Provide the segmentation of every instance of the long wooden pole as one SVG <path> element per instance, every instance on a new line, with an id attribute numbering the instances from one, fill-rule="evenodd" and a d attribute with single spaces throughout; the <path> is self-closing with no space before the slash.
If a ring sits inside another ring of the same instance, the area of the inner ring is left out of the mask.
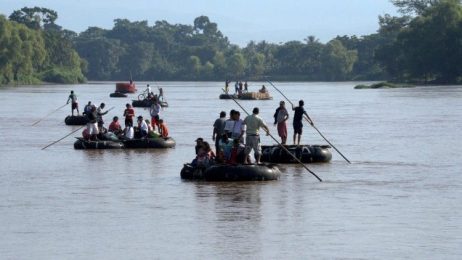
<path id="1" fill-rule="evenodd" d="M 55 112 L 59 110 L 69 104 L 67 104 L 67 103 L 54 110 L 42 118 L 32 124 L 31 126 L 34 126 L 40 122 L 44 119 L 49 116 Z"/>
<path id="2" fill-rule="evenodd" d="M 312 127 L 319 133 L 322 138 L 342 156 L 347 162 L 351 164 L 351 162 L 335 147 L 320 131 L 317 127 L 310 123 L 310 119 L 309 121 L 305 116 L 303 118 L 308 122 L 309 122 Z M 294 104 L 278 89 L 271 81 L 267 79 L 266 81 L 270 84 L 290 103 L 293 108 Z"/>
<path id="3" fill-rule="evenodd" d="M 272 135 L 268 132 L 267 131 L 268 136 L 269 136 L 292 157 L 300 164 L 310 173 L 314 176 L 321 182 L 322 182 L 322 179 L 319 177 L 312 171 L 302 162 L 294 155 L 283 145 Z M 244 107 L 233 97 L 231 97 L 234 102 L 248 115 L 250 115 Z M 224 92 L 224 89 L 223 90 Z"/>
<path id="4" fill-rule="evenodd" d="M 41 150 L 43 150 L 55 144 L 69 136 L 74 133 L 86 126 L 87 125 L 84 125 L 75 130 L 63 137 L 57 140 L 42 148 Z M 110 111 L 115 108 L 114 106 L 112 107 L 106 111 L 106 113 Z"/>
<path id="5" fill-rule="evenodd" d="M 42 150 L 43 150 L 55 144 L 69 136 L 74 133 L 86 126 L 87 125 L 84 125 L 75 130 L 63 137 L 49 144 L 41 149 Z"/>

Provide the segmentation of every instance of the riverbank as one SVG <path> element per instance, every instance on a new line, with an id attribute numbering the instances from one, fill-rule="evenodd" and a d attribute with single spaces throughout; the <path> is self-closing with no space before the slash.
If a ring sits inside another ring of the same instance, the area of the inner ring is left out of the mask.
<path id="1" fill-rule="evenodd" d="M 400 88 L 411 88 L 416 86 L 408 84 L 402 83 L 404 84 L 398 84 L 387 82 L 378 82 L 380 83 L 376 83 L 369 85 L 360 84 L 355 86 L 354 89 L 381 89 Z"/>

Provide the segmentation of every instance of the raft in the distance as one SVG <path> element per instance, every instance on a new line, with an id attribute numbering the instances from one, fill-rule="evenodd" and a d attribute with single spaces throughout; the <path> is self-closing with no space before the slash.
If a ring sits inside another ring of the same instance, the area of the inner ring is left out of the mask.
<path id="1" fill-rule="evenodd" d="M 330 150 L 331 146 L 327 145 L 285 145 L 285 148 L 293 155 L 303 163 L 324 163 L 329 162 L 332 158 L 332 154 Z M 277 163 L 298 163 L 286 150 L 282 148 L 278 145 L 274 145 L 270 146 L 262 146 L 262 155 L 261 160 L 262 162 Z"/>
<path id="2" fill-rule="evenodd" d="M 240 164 L 236 165 L 218 164 L 210 166 L 207 168 L 199 167 L 195 167 L 188 163 L 185 164 L 180 174 L 182 179 L 194 180 L 217 181 L 267 181 L 279 179 L 281 173 L 278 167 L 273 164 L 261 164 L 257 165 L 253 164 Z"/>
<path id="3" fill-rule="evenodd" d="M 67 116 L 64 121 L 66 125 L 83 125 L 87 124 L 88 120 L 87 116 L 79 115 L 77 116 Z"/>
<path id="4" fill-rule="evenodd" d="M 116 88 L 115 92 L 126 93 L 135 93 L 137 91 L 136 87 L 134 83 L 116 83 Z"/>
<path id="5" fill-rule="evenodd" d="M 219 98 L 222 99 L 231 99 L 250 100 L 271 100 L 273 99 L 268 92 L 263 93 L 261 92 L 246 92 L 239 95 L 235 94 L 227 94 L 225 93 L 220 95 Z"/>
<path id="6" fill-rule="evenodd" d="M 119 92 L 113 92 L 115 93 L 110 93 L 110 95 L 108 96 L 115 98 L 120 98 L 127 97 L 127 94 L 126 94 Z"/>
<path id="7" fill-rule="evenodd" d="M 153 102 L 152 100 L 145 99 L 143 100 L 132 100 L 132 106 L 135 107 L 152 107 L 150 106 L 154 103 Z M 165 101 L 161 101 L 160 103 L 161 107 L 168 107 L 168 103 Z"/>

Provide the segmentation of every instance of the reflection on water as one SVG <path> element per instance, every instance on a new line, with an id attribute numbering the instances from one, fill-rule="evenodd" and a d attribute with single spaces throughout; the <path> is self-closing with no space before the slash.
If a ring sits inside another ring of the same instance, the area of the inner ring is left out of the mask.
<path id="1" fill-rule="evenodd" d="M 12 87 L 0 88 L 0 132 L 0 222 L 0 254 L 4 259 L 52 258 L 208 258 L 306 259 L 311 258 L 425 258 L 458 259 L 461 254 L 461 167 L 458 159 L 462 151 L 461 130 L 462 86 L 380 90 L 353 90 L 354 83 L 275 83 L 293 102 L 304 98 L 307 111 L 323 134 L 353 163 L 348 165 L 334 150 L 332 163 L 306 165 L 325 181 L 320 183 L 303 167 L 296 165 L 280 165 L 283 174 L 278 182 L 213 183 L 182 181 L 178 175 L 184 163 L 191 161 L 194 155 L 194 140 L 199 136 L 211 141 L 213 122 L 221 110 L 228 111 L 237 108 L 233 101 L 218 99 L 223 83 L 204 82 L 162 82 L 169 106 L 161 112 L 177 144 L 176 148 L 165 150 L 130 150 L 78 151 L 73 149 L 73 135 L 42 151 L 41 148 L 78 128 L 65 126 L 63 120 L 70 112 L 67 107 L 45 118 L 34 127 L 29 126 L 64 103 L 71 88 L 77 93 L 81 106 L 90 100 L 95 103 L 105 102 L 108 107 L 116 106 L 105 118 L 121 117 L 125 104 L 137 95 L 124 99 L 110 99 L 107 95 L 115 89 L 112 83 L 71 86 L 55 85 Z M 271 124 L 274 111 L 282 97 L 273 91 L 273 101 L 241 101 L 247 111 L 258 105 L 265 121 Z M 319 144 L 326 143 L 313 129 L 305 125 L 302 143 Z M 136 108 L 136 115 L 150 116 L 148 110 Z M 272 140 L 264 135 L 261 142 L 272 145 Z M 263 83 L 254 83 L 249 88 L 256 88 Z M 276 134 L 274 126 L 270 125 L 271 133 Z"/>

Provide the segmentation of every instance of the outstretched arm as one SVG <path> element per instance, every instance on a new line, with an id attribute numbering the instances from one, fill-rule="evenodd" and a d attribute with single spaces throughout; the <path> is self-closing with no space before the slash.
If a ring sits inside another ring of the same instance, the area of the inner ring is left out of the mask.
<path id="1" fill-rule="evenodd" d="M 308 121 L 311 125 L 314 125 L 314 122 L 313 121 L 306 112 L 305 110 L 304 114 L 306 117 Z"/>

